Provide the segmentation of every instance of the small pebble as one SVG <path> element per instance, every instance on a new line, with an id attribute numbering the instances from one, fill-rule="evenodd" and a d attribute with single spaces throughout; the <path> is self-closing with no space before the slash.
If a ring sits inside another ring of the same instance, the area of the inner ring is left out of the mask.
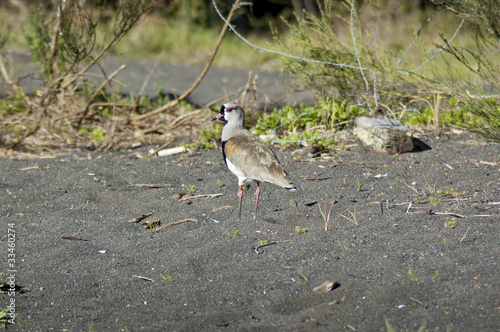
<path id="1" fill-rule="evenodd" d="M 175 193 L 170 196 L 168 197 L 172 199 L 179 200 L 181 197 L 182 199 L 183 194 L 184 195 L 186 194 L 179 193 Z"/>
<path id="2" fill-rule="evenodd" d="M 318 286 L 313 289 L 313 292 L 317 293 L 321 293 L 330 291 L 336 284 L 336 282 L 334 281 L 327 281 Z"/>

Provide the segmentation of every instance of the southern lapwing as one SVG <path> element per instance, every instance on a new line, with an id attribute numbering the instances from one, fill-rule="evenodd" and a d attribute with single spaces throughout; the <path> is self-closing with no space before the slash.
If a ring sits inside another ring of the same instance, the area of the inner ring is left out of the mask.
<path id="1" fill-rule="evenodd" d="M 238 190 L 239 205 L 238 210 L 238 219 L 241 220 L 241 207 L 243 192 L 243 183 L 255 181 L 257 185 L 254 215 L 254 219 L 256 218 L 260 189 L 260 182 L 269 182 L 292 191 L 296 190 L 294 185 L 269 146 L 259 138 L 248 131 L 244 126 L 244 111 L 241 106 L 233 103 L 226 103 L 221 106 L 220 113 L 211 120 L 223 119 L 226 123 L 222 131 L 222 151 L 224 160 L 229 170 L 237 176 L 239 189 Z"/>

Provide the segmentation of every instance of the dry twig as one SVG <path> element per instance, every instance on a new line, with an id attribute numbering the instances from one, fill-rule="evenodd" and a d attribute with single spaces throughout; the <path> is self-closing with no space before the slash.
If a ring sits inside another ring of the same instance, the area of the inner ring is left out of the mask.
<path id="1" fill-rule="evenodd" d="M 332 200 L 330 204 L 330 207 L 327 215 L 326 217 L 322 210 L 320 204 L 318 205 L 319 207 L 320 212 L 323 217 L 324 221 L 325 221 L 324 230 L 327 231 L 328 231 L 328 225 L 331 214 L 331 210 L 332 210 L 334 204 L 338 202 L 336 200 Z M 325 213 L 326 211 L 326 205 L 325 207 Z"/>
<path id="2" fill-rule="evenodd" d="M 82 241 L 89 241 L 89 240 L 82 238 L 70 236 L 61 236 L 61 238 L 67 240 Z"/>
<path id="3" fill-rule="evenodd" d="M 161 226 L 156 229 L 156 231 L 162 230 L 185 222 L 196 222 L 197 220 L 192 218 L 188 218 L 186 219 L 185 219 L 177 221 Z"/>
<path id="4" fill-rule="evenodd" d="M 466 236 L 469 231 L 471 227 L 472 226 L 469 226 L 465 233 L 459 241 L 459 243 L 461 243 L 465 240 Z"/>
<path id="5" fill-rule="evenodd" d="M 357 226 L 359 225 L 356 214 L 356 210 L 354 208 L 354 214 L 349 208 L 348 211 L 351 214 L 352 218 L 350 218 L 337 212 L 337 214 L 338 214 L 344 218 L 352 222 Z"/>
<path id="6" fill-rule="evenodd" d="M 144 214 L 139 217 L 135 218 L 131 220 L 128 221 L 132 223 L 137 223 L 148 217 L 149 217 L 154 214 L 152 213 L 146 213 Z"/>
<path id="7" fill-rule="evenodd" d="M 186 195 L 186 197 L 183 197 L 178 200 L 186 200 L 196 198 L 211 198 L 221 196 L 224 194 L 220 193 L 218 194 L 205 194 L 192 196 Z"/>
<path id="8" fill-rule="evenodd" d="M 173 185 L 171 184 L 132 184 L 132 186 L 142 187 L 147 188 L 159 188 L 170 187 Z"/>
<path id="9" fill-rule="evenodd" d="M 135 275 L 131 276 L 134 278 L 138 278 L 146 281 L 153 282 L 154 282 L 154 280 L 146 277 Z"/>

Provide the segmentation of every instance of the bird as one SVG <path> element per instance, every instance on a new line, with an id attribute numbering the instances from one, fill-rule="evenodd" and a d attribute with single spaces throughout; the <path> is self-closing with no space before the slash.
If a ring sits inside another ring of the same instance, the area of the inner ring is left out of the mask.
<path id="1" fill-rule="evenodd" d="M 241 209 L 243 193 L 243 184 L 255 181 L 257 185 L 255 194 L 256 199 L 253 219 L 256 219 L 260 190 L 260 182 L 268 182 L 284 188 L 292 192 L 296 190 L 296 186 L 292 182 L 289 176 L 270 147 L 258 137 L 246 129 L 244 124 L 245 114 L 242 107 L 233 103 L 226 103 L 221 106 L 220 111 L 211 121 L 222 120 L 226 123 L 223 128 L 221 137 L 222 151 L 224 161 L 228 168 L 238 178 L 238 220 L 241 220 Z"/>

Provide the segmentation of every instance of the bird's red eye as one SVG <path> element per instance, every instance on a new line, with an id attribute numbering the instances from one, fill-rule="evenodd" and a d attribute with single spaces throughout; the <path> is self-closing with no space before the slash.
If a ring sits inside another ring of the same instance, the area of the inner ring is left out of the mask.
<path id="1" fill-rule="evenodd" d="M 232 112 L 233 109 L 229 108 L 228 109 L 227 107 L 226 112 Z"/>

